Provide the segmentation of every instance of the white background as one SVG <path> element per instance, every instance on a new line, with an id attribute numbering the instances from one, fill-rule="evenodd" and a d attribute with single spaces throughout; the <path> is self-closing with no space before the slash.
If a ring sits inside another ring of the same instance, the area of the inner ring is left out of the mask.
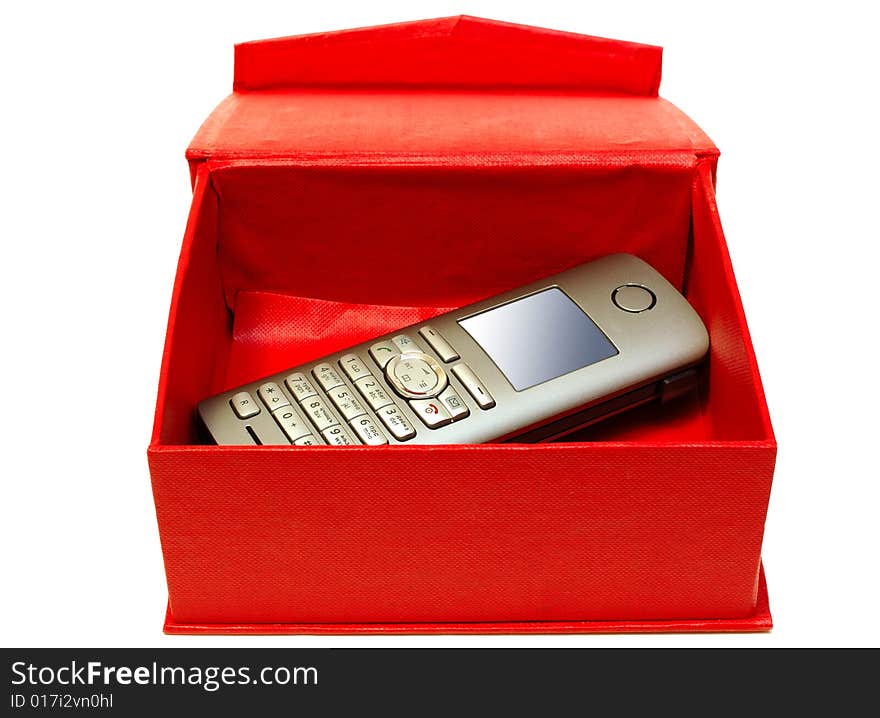
<path id="1" fill-rule="evenodd" d="M 818 10 L 809 3 L 609 2 L 365 2 L 273 3 L 252 1 L 233 3 L 21 3 L 5 6 L 0 27 L 0 215 L 2 318 L 2 455 L 0 641 L 7 645 L 288 645 L 720 646 L 873 645 L 880 643 L 878 560 L 878 297 L 878 140 L 876 23 L 869 19 L 868 3 L 833 3 Z M 191 196 L 184 149 L 202 120 L 231 89 L 233 43 L 253 39 L 463 13 L 665 46 L 662 94 L 690 114 L 720 146 L 719 202 L 779 442 L 779 457 L 763 550 L 776 629 L 765 635 L 449 637 L 166 637 L 161 633 L 166 589 L 145 456 L 174 271 Z"/>

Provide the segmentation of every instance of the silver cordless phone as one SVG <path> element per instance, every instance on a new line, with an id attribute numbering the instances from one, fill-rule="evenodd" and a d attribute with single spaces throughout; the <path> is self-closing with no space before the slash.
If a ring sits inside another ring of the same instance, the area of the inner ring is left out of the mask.
<path id="1" fill-rule="evenodd" d="M 535 442 L 556 438 L 634 406 L 680 394 L 696 385 L 697 367 L 708 351 L 708 336 L 702 321 L 686 299 L 653 268 L 630 254 L 614 254 L 549 277 L 207 399 L 199 403 L 199 416 L 216 444 L 226 445 L 340 445 L 457 444 L 503 441 Z"/>

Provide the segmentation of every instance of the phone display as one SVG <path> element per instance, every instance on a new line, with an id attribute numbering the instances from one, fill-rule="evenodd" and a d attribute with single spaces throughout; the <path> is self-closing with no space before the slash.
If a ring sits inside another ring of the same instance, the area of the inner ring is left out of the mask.
<path id="1" fill-rule="evenodd" d="M 616 355 L 618 350 L 587 314 L 558 287 L 553 287 L 458 321 L 459 325 L 473 337 L 507 378 L 516 391 L 521 391 Z"/>

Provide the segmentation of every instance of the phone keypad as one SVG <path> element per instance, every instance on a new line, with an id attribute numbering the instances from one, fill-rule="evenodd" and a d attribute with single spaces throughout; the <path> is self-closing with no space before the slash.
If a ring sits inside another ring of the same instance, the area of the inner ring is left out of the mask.
<path id="1" fill-rule="evenodd" d="M 308 380 L 302 373 L 291 374 L 286 381 L 305 397 L 299 402 L 306 415 L 317 428 L 317 433 L 330 445 L 356 445 L 362 443 L 370 445 L 380 445 L 389 443 L 387 437 L 372 419 L 367 415 L 367 411 L 357 393 L 374 409 L 392 404 L 392 400 L 366 366 L 356 354 L 346 354 L 339 361 L 339 366 L 345 375 L 351 379 L 357 388 L 357 392 L 344 382 L 333 366 L 326 362 L 315 366 L 311 373 L 321 387 L 328 386 L 327 397 L 343 420 L 341 425 L 330 410 L 327 402 L 315 392 Z M 288 436 L 297 445 L 323 444 L 306 426 L 305 436 L 295 440 Z"/>
<path id="2" fill-rule="evenodd" d="M 257 390 L 258 401 L 247 391 L 236 392 L 230 399 L 230 406 L 241 420 L 260 414 L 260 403 L 265 404 L 291 444 L 301 446 L 328 444 L 338 446 L 363 444 L 374 446 L 389 444 L 388 434 L 401 443 L 414 438 L 417 432 L 398 402 L 406 401 L 411 411 L 429 429 L 438 429 L 469 416 L 471 412 L 461 395 L 450 385 L 443 369 L 430 354 L 422 351 L 412 335 L 400 334 L 389 340 L 374 343 L 367 352 L 380 371 L 354 353 L 344 354 L 337 363 L 318 363 L 309 371 L 290 373 L 283 382 L 293 399 L 293 404 L 278 382 L 264 382 Z M 451 371 L 483 410 L 495 407 L 495 401 L 470 367 L 460 362 L 452 366 Z M 443 362 L 459 360 L 459 354 L 435 329 L 427 325 L 417 332 Z M 403 398 L 395 399 L 389 389 L 389 385 Z M 375 412 L 377 422 L 369 411 Z"/>

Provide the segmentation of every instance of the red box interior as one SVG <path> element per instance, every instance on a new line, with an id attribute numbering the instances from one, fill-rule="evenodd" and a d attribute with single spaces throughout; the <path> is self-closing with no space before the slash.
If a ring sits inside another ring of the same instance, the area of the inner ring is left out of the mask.
<path id="1" fill-rule="evenodd" d="M 292 79 L 277 69 L 302 50 L 302 43 L 277 41 L 237 50 L 236 92 L 220 106 L 190 147 L 195 194 L 173 298 L 150 460 L 173 616 L 168 629 L 228 631 L 233 623 L 253 631 L 386 629 L 391 624 L 417 630 L 502 630 L 529 625 L 539 630 L 643 630 L 653 620 L 654 630 L 767 629 L 770 616 L 758 599 L 760 546 L 776 447 L 714 200 L 713 176 L 718 152 L 689 119 L 655 95 L 660 51 L 622 43 L 613 46 L 634 66 L 589 76 L 570 73 L 551 86 L 518 88 L 504 84 L 512 69 L 489 66 L 471 87 L 450 82 L 460 67 L 415 87 L 375 66 L 381 87 L 337 88 L 327 76 Z M 206 396 L 617 250 L 631 252 L 648 261 L 684 292 L 710 329 L 710 362 L 699 395 L 670 405 L 644 407 L 551 444 L 364 448 L 200 447 L 193 407 Z M 460 54 L 474 40 L 516 47 L 527 40 L 505 25 L 465 26 L 460 21 L 427 38 L 424 73 L 451 36 Z M 411 32 L 318 42 L 330 56 L 413 41 Z M 581 36 L 537 33 L 546 53 L 584 50 Z"/>

